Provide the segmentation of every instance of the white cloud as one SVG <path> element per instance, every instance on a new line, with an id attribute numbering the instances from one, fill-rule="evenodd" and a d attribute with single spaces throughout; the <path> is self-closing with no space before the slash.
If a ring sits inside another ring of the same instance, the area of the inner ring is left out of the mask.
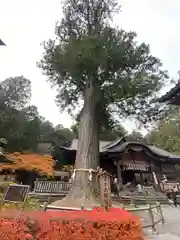
<path id="1" fill-rule="evenodd" d="M 32 81 L 32 103 L 37 105 L 40 113 L 55 124 L 61 123 L 67 126 L 71 125 L 71 118 L 66 114 L 61 114 L 57 108 L 54 101 L 54 93 L 46 82 L 46 77 L 42 75 L 40 70 L 36 66 L 36 62 L 41 58 L 42 50 L 40 43 L 54 36 L 54 31 L 55 21 L 61 19 L 62 15 L 59 0 L 37 0 L 25 0 L 1 0 L 0 17 L 0 37 L 8 46 L 0 49 L 0 79 L 2 80 L 7 77 L 12 76 L 23 75 Z M 125 0 L 121 1 L 122 7 L 122 13 L 115 18 L 116 24 L 127 30 L 133 30 L 137 32 L 139 41 L 144 41 L 150 44 L 152 53 L 163 61 L 165 67 L 170 73 L 174 77 L 179 69 L 180 44 L 180 34 L 178 33 L 180 20 L 180 4 L 179 0 L 169 1 L 171 0 Z M 128 128 L 133 128 L 132 124 L 128 123 Z"/>

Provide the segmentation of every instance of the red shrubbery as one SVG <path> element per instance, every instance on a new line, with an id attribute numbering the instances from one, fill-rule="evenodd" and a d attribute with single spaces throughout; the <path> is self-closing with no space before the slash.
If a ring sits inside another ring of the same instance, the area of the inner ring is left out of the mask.
<path id="1" fill-rule="evenodd" d="M 65 212 L 50 211 L 46 212 L 16 213 L 6 214 L 4 213 L 0 220 L 0 239 L 3 240 L 45 240 L 43 239 L 50 240 L 143 240 L 143 235 L 141 230 L 139 221 L 136 217 L 125 211 L 120 209 L 111 209 L 107 212 L 104 211 L 103 208 L 96 208 L 91 211 Z"/>

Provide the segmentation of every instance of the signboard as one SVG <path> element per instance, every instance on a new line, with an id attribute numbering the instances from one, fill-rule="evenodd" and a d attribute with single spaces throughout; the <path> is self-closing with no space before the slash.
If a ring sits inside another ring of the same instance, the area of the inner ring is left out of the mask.
<path id="1" fill-rule="evenodd" d="M 29 186 L 27 185 L 11 184 L 10 184 L 7 189 L 4 195 L 4 197 L 3 201 L 6 202 L 24 202 L 27 196 L 28 196 L 29 190 Z"/>
<path id="2" fill-rule="evenodd" d="M 149 165 L 145 164 L 140 164 L 135 162 L 133 163 L 125 163 L 124 166 L 124 170 L 127 170 L 140 171 L 148 172 L 149 170 Z"/>
<path id="3" fill-rule="evenodd" d="M 111 193 L 111 176 L 106 172 L 104 172 L 104 173 L 100 175 L 100 196 L 102 201 L 105 205 L 106 207 L 110 207 L 112 206 Z"/>

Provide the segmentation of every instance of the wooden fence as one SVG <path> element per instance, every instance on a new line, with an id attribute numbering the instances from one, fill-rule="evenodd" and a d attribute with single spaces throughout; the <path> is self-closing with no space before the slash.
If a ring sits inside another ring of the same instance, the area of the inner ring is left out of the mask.
<path id="1" fill-rule="evenodd" d="M 67 182 L 55 181 L 37 180 L 36 180 L 33 192 L 36 193 L 61 193 L 69 191 L 69 190 L 71 187 L 71 183 Z"/>
<path id="2" fill-rule="evenodd" d="M 142 228 L 152 228 L 152 232 L 156 232 L 157 229 L 156 228 L 158 223 L 160 223 L 164 224 L 165 221 L 160 203 L 157 202 L 155 205 L 150 205 L 150 204 L 145 207 L 135 208 L 131 208 L 121 207 L 127 211 L 131 212 L 136 215 L 141 219 Z M 78 207 L 80 208 L 66 207 L 59 207 L 46 204 L 40 206 L 44 209 L 44 211 L 52 210 L 57 211 L 76 211 L 85 210 L 89 211 L 92 209 L 86 209 L 82 206 Z M 145 218 L 143 220 L 142 216 L 143 217 Z M 142 215 L 143 213 L 143 216 Z M 143 221 L 144 220 L 146 221 Z"/>
<path id="3" fill-rule="evenodd" d="M 126 210 L 131 212 L 139 217 L 140 217 L 142 224 L 142 228 L 149 228 L 151 227 L 153 232 L 156 232 L 156 225 L 161 222 L 163 225 L 165 221 L 164 219 L 163 212 L 161 206 L 161 205 L 158 201 L 155 205 L 151 205 L 149 204 L 145 207 L 136 208 L 128 209 L 125 208 Z"/>

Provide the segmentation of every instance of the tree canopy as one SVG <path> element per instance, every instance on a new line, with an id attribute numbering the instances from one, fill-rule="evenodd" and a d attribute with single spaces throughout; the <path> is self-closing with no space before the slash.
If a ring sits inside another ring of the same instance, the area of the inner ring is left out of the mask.
<path id="1" fill-rule="evenodd" d="M 22 76 L 17 76 L 19 77 L 11 77 L 7 79 L 6 79 L 0 83 L 0 91 L 1 103 L 4 103 L 6 107 L 10 107 L 16 109 L 21 109 L 28 105 L 31 97 L 31 81 Z"/>
<path id="2" fill-rule="evenodd" d="M 102 0 L 88 1 L 90 0 L 82 1 L 83 0 L 74 1 L 70 0 L 65 2 L 64 9 L 64 16 L 61 22 L 57 24 L 55 31 L 57 39 L 44 42 L 45 53 L 42 60 L 39 65 L 48 77 L 52 85 L 59 88 L 57 100 L 61 108 L 69 108 L 79 103 L 79 99 L 85 99 L 85 91 L 90 88 L 91 83 L 96 88 L 96 102 L 98 102 L 98 111 L 106 111 L 112 113 L 116 112 L 121 118 L 126 117 L 131 115 L 139 118 L 143 121 L 151 116 L 153 107 L 150 104 L 150 97 L 154 97 L 154 93 L 158 91 L 167 77 L 166 72 L 161 70 L 161 62 L 156 58 L 150 54 L 149 46 L 144 43 L 138 44 L 136 40 L 136 32 L 126 32 L 121 29 L 111 27 L 109 20 L 109 13 L 111 17 L 116 10 L 116 4 L 114 0 L 108 1 Z"/>

